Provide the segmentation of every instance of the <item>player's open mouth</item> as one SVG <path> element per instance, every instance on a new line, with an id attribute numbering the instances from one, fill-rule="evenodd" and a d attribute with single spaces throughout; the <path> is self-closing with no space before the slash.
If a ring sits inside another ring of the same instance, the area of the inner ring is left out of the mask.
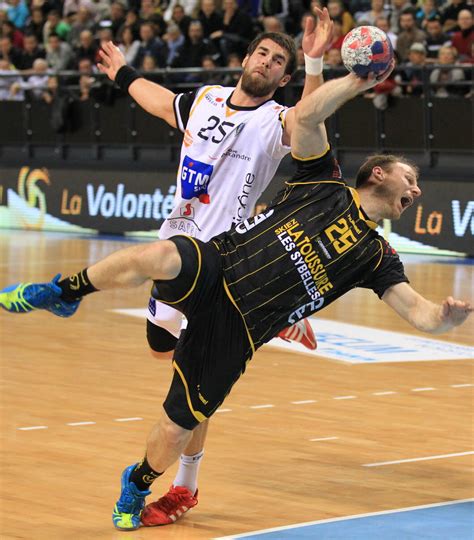
<path id="1" fill-rule="evenodd" d="M 401 204 L 403 209 L 407 208 L 413 204 L 413 199 L 405 196 L 401 198 Z"/>

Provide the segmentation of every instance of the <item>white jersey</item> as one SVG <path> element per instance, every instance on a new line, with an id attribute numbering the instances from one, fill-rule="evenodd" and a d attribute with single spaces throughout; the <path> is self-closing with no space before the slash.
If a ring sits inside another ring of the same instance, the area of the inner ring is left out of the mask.
<path id="1" fill-rule="evenodd" d="M 241 222 L 250 216 L 259 197 L 273 177 L 282 159 L 291 149 L 282 143 L 283 124 L 287 109 L 271 100 L 255 107 L 238 107 L 231 104 L 232 87 L 205 86 L 195 91 L 177 95 L 173 103 L 178 128 L 185 134 L 181 150 L 174 209 L 160 228 L 159 238 L 165 239 L 177 234 L 186 234 L 205 241 Z"/>
<path id="2" fill-rule="evenodd" d="M 173 210 L 160 228 L 159 235 L 162 240 L 178 234 L 185 234 L 205 241 L 241 222 L 250 216 L 259 197 L 273 177 L 280 162 L 291 149 L 282 143 L 283 123 L 288 109 L 270 100 L 257 107 L 238 107 L 230 104 L 233 87 L 205 86 L 195 91 L 177 95 L 173 103 L 178 128 L 184 133 L 177 179 L 177 188 Z M 149 304 L 147 317 L 154 325 L 164 328 L 177 337 L 186 323 L 178 311 L 151 298 Z"/>

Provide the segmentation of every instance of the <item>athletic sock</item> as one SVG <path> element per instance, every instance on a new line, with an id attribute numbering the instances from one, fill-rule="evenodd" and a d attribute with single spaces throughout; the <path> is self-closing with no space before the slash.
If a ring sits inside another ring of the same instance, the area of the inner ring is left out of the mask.
<path id="1" fill-rule="evenodd" d="M 198 474 L 201 461 L 204 454 L 204 449 L 198 453 L 191 456 L 189 456 L 182 454 L 180 457 L 179 467 L 173 484 L 175 486 L 183 486 L 189 489 L 193 495 L 196 493 L 197 487 Z"/>
<path id="2" fill-rule="evenodd" d="M 87 268 L 78 273 L 68 277 L 58 282 L 57 284 L 62 290 L 61 298 L 71 302 L 79 299 L 86 295 L 97 291 L 90 281 L 87 274 Z"/>
<path id="3" fill-rule="evenodd" d="M 150 486 L 157 478 L 163 474 L 163 472 L 158 472 L 153 469 L 149 464 L 145 455 L 141 462 L 137 464 L 137 465 L 130 475 L 129 480 L 134 483 L 137 488 L 141 491 L 145 491 L 149 490 Z"/>

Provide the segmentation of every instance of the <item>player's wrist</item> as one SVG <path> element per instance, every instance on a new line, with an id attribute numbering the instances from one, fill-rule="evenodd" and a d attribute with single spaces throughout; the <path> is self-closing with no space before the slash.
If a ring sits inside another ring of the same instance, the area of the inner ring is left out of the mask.
<path id="1" fill-rule="evenodd" d="M 115 78 L 115 82 L 123 92 L 127 93 L 131 84 L 137 79 L 142 78 L 136 70 L 131 67 L 127 65 L 123 65 L 117 72 Z"/>
<path id="2" fill-rule="evenodd" d="M 313 58 L 304 53 L 305 65 L 305 70 L 306 74 L 314 76 L 318 76 L 322 74 L 323 68 L 323 57 Z"/>

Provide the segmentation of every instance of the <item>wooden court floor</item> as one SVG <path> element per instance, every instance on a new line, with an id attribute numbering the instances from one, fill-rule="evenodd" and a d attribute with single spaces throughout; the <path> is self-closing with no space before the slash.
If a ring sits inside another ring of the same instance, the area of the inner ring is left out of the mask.
<path id="1" fill-rule="evenodd" d="M 143 320 L 114 313 L 110 309 L 146 307 L 149 287 L 134 290 L 90 295 L 73 318 L 64 321 L 44 312 L 21 316 L 0 312 L 1 378 L 1 539 L 148 539 L 185 540 L 206 539 L 289 524 L 473 497 L 472 455 L 369 468 L 363 464 L 473 451 L 473 360 L 436 361 L 366 364 L 348 364 L 317 356 L 284 352 L 269 345 L 258 352 L 211 425 L 200 477 L 200 504 L 183 519 L 172 526 L 123 533 L 113 530 L 110 512 L 119 493 L 121 469 L 142 457 L 146 435 L 157 416 L 171 377 L 170 365 L 152 360 L 147 351 Z M 49 280 L 56 272 L 73 273 L 126 243 L 40 233 L 0 232 L 0 286 L 26 280 Z M 473 300 L 473 266 L 452 264 L 409 264 L 405 266 L 412 283 L 421 293 L 439 301 L 450 293 Z M 366 326 L 410 333 L 409 326 L 395 317 L 371 291 L 354 291 L 323 312 L 324 318 Z M 474 317 L 466 325 L 438 339 L 474 346 Z M 160 496 L 174 478 L 174 468 L 153 485 L 154 495 Z"/>

